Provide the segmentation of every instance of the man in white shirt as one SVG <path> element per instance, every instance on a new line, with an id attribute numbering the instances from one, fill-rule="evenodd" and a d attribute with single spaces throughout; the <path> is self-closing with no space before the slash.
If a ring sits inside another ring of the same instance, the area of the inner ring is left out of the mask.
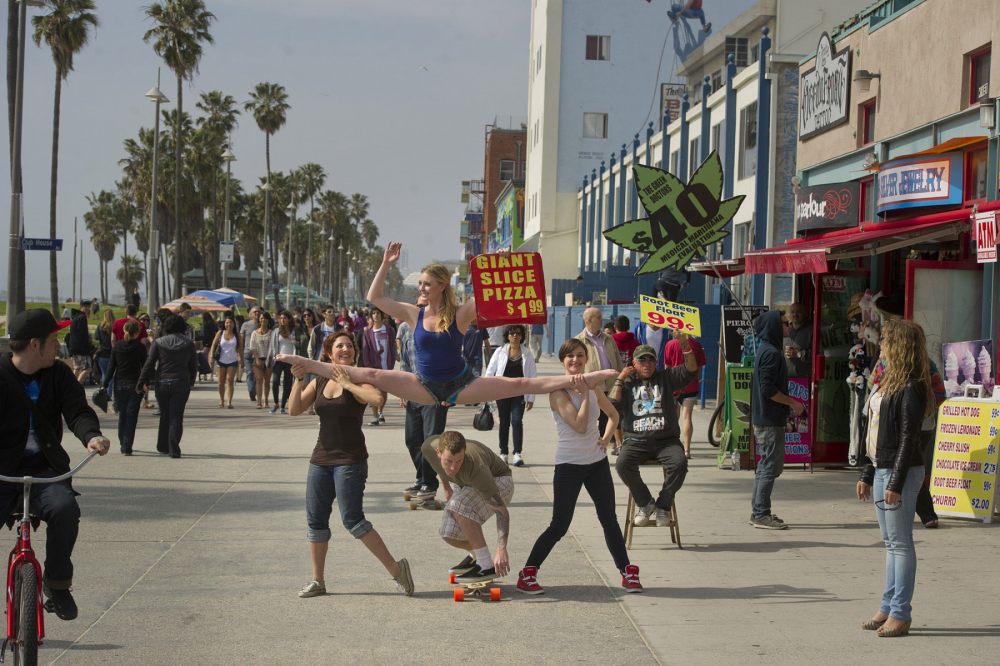
<path id="1" fill-rule="evenodd" d="M 249 316 L 242 325 L 239 332 L 240 340 L 240 345 L 244 352 L 244 366 L 246 369 L 246 382 L 251 402 L 256 400 L 256 381 L 252 371 L 253 365 L 253 356 L 250 350 L 249 343 L 250 337 L 254 330 L 258 329 L 261 311 L 260 307 L 255 306 L 250 309 Z"/>

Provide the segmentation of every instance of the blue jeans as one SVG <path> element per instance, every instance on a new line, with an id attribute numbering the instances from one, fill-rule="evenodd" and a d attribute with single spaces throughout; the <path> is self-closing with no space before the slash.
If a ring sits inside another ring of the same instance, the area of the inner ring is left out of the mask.
<path id="1" fill-rule="evenodd" d="M 784 462 L 784 428 L 780 426 L 759 426 L 753 425 L 753 431 L 761 459 L 756 467 L 752 498 L 752 518 L 761 518 L 771 514 L 771 494 L 775 480 L 782 474 Z"/>
<path id="2" fill-rule="evenodd" d="M 496 400 L 499 418 L 499 446 L 501 454 L 508 455 L 508 445 L 510 430 L 513 425 L 513 452 L 519 455 L 522 451 L 523 439 L 523 417 L 525 410 L 525 402 L 523 396 Z"/>
<path id="3" fill-rule="evenodd" d="M 876 469 L 872 492 L 874 500 L 878 501 L 875 513 L 886 549 L 885 579 L 880 611 L 900 621 L 911 621 L 911 603 L 914 590 L 917 563 L 912 533 L 918 492 L 923 482 L 924 470 L 923 465 L 908 468 L 901 494 L 901 505 L 896 510 L 884 510 L 882 502 L 892 469 Z"/>
<path id="4" fill-rule="evenodd" d="M 432 436 L 441 434 L 446 426 L 448 409 L 439 405 L 423 405 L 410 400 L 406 402 L 406 416 L 404 430 L 405 443 L 416 470 L 416 484 L 425 485 L 432 490 L 438 490 L 439 482 L 435 471 L 432 465 L 424 459 L 421 448 L 426 439 Z"/>
<path id="5" fill-rule="evenodd" d="M 334 500 L 337 499 L 343 525 L 354 537 L 360 539 L 373 529 L 372 524 L 366 520 L 363 509 L 363 498 L 368 469 L 367 462 L 350 465 L 309 465 L 306 490 L 307 540 L 311 542 L 328 542 L 331 537 L 329 522 Z"/>
<path id="6" fill-rule="evenodd" d="M 252 401 L 256 401 L 256 379 L 253 373 L 253 354 L 244 354 L 244 367 L 246 371 L 246 384 L 251 402 Z"/>

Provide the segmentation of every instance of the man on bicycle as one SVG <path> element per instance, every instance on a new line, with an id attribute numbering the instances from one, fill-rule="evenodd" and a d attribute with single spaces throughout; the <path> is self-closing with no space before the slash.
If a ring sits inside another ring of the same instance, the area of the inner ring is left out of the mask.
<path id="1" fill-rule="evenodd" d="M 60 344 L 56 333 L 69 322 L 57 323 L 49 310 L 25 310 L 11 319 L 8 327 L 11 353 L 0 357 L 0 475 L 52 477 L 70 471 L 69 456 L 62 446 L 62 419 L 87 449 L 105 456 L 111 443 L 102 434 L 96 412 L 88 405 L 83 388 L 67 365 L 56 360 Z M 74 620 L 79 612 L 71 592 L 73 574 L 72 553 L 78 535 L 80 511 L 70 480 L 59 483 L 34 485 L 31 489 L 30 510 L 47 523 L 46 556 L 44 565 L 43 592 L 51 601 L 45 605 L 62 620 Z M 0 524 L 4 524 L 20 502 L 20 485 L 0 483 Z"/>

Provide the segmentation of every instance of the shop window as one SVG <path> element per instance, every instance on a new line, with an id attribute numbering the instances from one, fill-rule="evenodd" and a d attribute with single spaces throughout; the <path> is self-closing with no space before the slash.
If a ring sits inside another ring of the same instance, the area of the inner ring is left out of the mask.
<path id="1" fill-rule="evenodd" d="M 740 145 L 741 149 L 739 163 L 738 178 L 742 179 L 754 176 L 756 171 L 757 123 L 757 102 L 753 102 L 740 111 L 740 122 L 741 134 Z"/>
<path id="2" fill-rule="evenodd" d="M 610 60 L 610 36 L 604 35 L 588 35 L 586 38 L 586 52 L 585 56 L 587 61 L 606 61 Z"/>
<path id="3" fill-rule="evenodd" d="M 500 162 L 499 177 L 500 181 L 504 182 L 512 180 L 514 177 L 515 160 L 501 160 Z"/>
<path id="4" fill-rule="evenodd" d="M 859 146 L 865 146 L 874 143 L 875 139 L 876 103 L 875 98 L 860 105 L 859 114 L 858 113 L 860 127 L 858 132 Z"/>
<path id="5" fill-rule="evenodd" d="M 977 103 L 981 96 L 988 96 L 989 92 L 989 83 L 991 60 L 991 51 L 990 46 L 986 48 L 974 53 L 969 56 L 969 90 L 968 103 L 973 104 Z"/>
<path id="6" fill-rule="evenodd" d="M 968 178 L 965 200 L 987 199 L 987 149 L 969 152 L 968 155 L 968 166 L 967 170 Z"/>
<path id="7" fill-rule="evenodd" d="M 603 139 L 607 138 L 608 118 L 608 114 L 604 113 L 583 113 L 583 138 L 592 138 Z"/>

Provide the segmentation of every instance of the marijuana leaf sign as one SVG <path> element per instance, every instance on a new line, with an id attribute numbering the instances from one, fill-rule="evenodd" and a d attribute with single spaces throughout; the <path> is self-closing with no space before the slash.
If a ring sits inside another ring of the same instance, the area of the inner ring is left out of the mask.
<path id="1" fill-rule="evenodd" d="M 658 168 L 640 165 L 633 166 L 634 180 L 638 195 L 649 217 L 629 221 L 605 231 L 603 235 L 609 241 L 626 249 L 645 253 L 649 255 L 639 268 L 635 275 L 655 273 L 670 267 L 683 268 L 694 256 L 704 254 L 705 247 L 726 237 L 728 233 L 725 229 L 738 211 L 744 195 L 722 200 L 722 166 L 717 151 L 713 151 L 692 176 L 686 185 L 673 174 Z"/>

